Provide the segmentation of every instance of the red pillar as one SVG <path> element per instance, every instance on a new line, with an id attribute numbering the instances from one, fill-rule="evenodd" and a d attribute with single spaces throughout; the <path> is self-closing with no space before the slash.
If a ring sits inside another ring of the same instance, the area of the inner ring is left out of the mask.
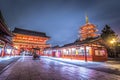
<path id="1" fill-rule="evenodd" d="M 12 56 L 12 53 L 13 47 L 10 52 L 9 56 Z"/>
<path id="2" fill-rule="evenodd" d="M 70 47 L 71 57 L 70 55 L 71 59 L 73 59 L 72 47 L 71 49 Z M 69 52 L 69 49 L 68 50 Z"/>
<path id="3" fill-rule="evenodd" d="M 39 55 L 41 55 L 40 52 L 40 50 L 38 50 Z"/>
<path id="4" fill-rule="evenodd" d="M 84 46 L 85 56 L 85 62 L 87 62 L 87 55 L 86 50 L 86 46 Z"/>
<path id="5" fill-rule="evenodd" d="M 3 47 L 2 54 L 1 56 L 4 57 L 6 53 L 5 52 L 6 42 Z"/>
<path id="6" fill-rule="evenodd" d="M 64 58 L 63 48 L 62 50 L 61 48 L 61 57 Z"/>

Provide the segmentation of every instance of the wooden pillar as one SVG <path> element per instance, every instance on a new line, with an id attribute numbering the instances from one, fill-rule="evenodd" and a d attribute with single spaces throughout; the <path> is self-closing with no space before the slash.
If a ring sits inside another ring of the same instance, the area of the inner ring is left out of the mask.
<path id="1" fill-rule="evenodd" d="M 40 56 L 41 55 L 40 50 L 39 48 L 38 52 Z"/>
<path id="2" fill-rule="evenodd" d="M 77 60 L 78 52 L 78 48 L 79 47 L 75 46 L 75 50 L 76 48 L 75 53 L 76 57 L 75 57 Z"/>
<path id="3" fill-rule="evenodd" d="M 44 53 L 42 54 L 41 52 L 42 48 L 40 46 L 38 51 L 40 56 L 41 55 L 44 55 Z"/>
<path id="4" fill-rule="evenodd" d="M 10 56 L 12 56 L 12 52 L 13 48 L 12 46 L 10 53 Z"/>
<path id="5" fill-rule="evenodd" d="M 1 56 L 3 57 L 7 54 L 5 52 L 6 44 L 5 42 L 4 44 L 2 52 L 2 55 Z"/>
<path id="6" fill-rule="evenodd" d="M 64 54 L 63 49 L 62 47 L 61 52 L 62 58 L 64 58 Z"/>
<path id="7" fill-rule="evenodd" d="M 14 56 L 15 50 L 15 48 L 13 48 L 12 52 L 12 56 Z"/>
<path id="8" fill-rule="evenodd" d="M 85 57 L 85 62 L 87 62 L 87 55 L 86 50 L 86 46 L 84 46 L 85 55 L 84 53 Z"/>
<path id="9" fill-rule="evenodd" d="M 72 52 L 72 48 L 70 47 L 71 56 L 71 60 L 73 57 Z"/>
<path id="10" fill-rule="evenodd" d="M 105 58 L 106 60 L 105 61 L 109 60 L 108 59 L 107 49 L 105 48 L 104 47 L 105 53 Z"/>

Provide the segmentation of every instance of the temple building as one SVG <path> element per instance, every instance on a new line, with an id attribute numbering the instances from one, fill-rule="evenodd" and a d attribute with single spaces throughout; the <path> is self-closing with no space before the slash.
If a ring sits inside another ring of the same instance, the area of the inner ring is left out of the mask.
<path id="1" fill-rule="evenodd" d="M 73 43 L 65 44 L 64 46 L 60 47 L 57 46 L 57 47 L 46 48 L 44 51 L 44 55 L 49 56 L 57 57 L 60 58 L 58 57 L 64 58 L 75 59 L 89 61 L 106 61 L 107 59 L 107 52 L 106 48 L 102 45 L 103 41 L 101 37 L 97 34 L 97 30 L 95 25 L 90 23 L 89 21 L 88 23 L 88 17 L 86 17 L 86 21 L 85 25 L 81 26 L 79 30 L 79 39 L 78 39 L 74 42 Z"/>
<path id="2" fill-rule="evenodd" d="M 8 28 L 2 15 L 1 10 L 0 13 L 0 56 L 2 56 L 2 57 L 6 55 L 8 55 L 12 53 L 12 33 Z"/>
<path id="3" fill-rule="evenodd" d="M 12 31 L 14 35 L 12 39 L 13 43 L 13 46 L 19 51 L 17 53 L 19 54 L 24 51 L 29 54 L 32 53 L 33 50 L 36 50 L 38 54 L 41 54 L 42 55 L 44 48 L 50 47 L 50 45 L 45 43 L 47 42 L 46 41 L 50 39 L 50 37 L 46 36 L 46 34 L 42 32 L 33 31 L 19 28 L 16 28 Z"/>

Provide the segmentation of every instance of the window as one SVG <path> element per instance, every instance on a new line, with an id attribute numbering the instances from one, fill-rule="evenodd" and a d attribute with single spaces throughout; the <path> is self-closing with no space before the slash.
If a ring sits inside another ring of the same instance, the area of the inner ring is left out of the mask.
<path id="1" fill-rule="evenodd" d="M 72 54 L 76 54 L 76 49 L 74 48 L 72 48 Z"/>
<path id="2" fill-rule="evenodd" d="M 105 55 L 105 51 L 103 50 L 95 50 L 95 55 L 98 56 L 104 56 Z"/>

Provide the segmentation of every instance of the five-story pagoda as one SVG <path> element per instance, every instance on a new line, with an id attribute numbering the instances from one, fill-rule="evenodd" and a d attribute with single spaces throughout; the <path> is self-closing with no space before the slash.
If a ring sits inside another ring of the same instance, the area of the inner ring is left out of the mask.
<path id="1" fill-rule="evenodd" d="M 95 25 L 90 23 L 89 24 L 88 17 L 87 15 L 86 18 L 86 24 L 80 27 L 79 32 L 80 40 L 84 40 L 88 38 L 93 38 L 98 36 L 98 34 L 96 34 L 97 30 Z"/>

